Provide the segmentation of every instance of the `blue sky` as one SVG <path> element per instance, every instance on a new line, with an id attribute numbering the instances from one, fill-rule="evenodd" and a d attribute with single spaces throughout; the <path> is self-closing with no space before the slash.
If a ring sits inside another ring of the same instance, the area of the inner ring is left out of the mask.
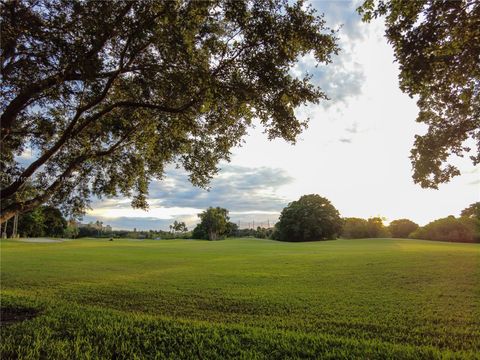
<path id="1" fill-rule="evenodd" d="M 231 219 L 244 226 L 253 222 L 257 225 L 275 222 L 282 208 L 303 194 L 316 193 L 329 198 L 344 216 L 368 217 L 381 215 L 389 221 L 405 217 L 424 224 L 436 218 L 458 214 L 463 208 L 479 199 L 480 170 L 464 159 L 452 159 L 464 174 L 436 190 L 423 189 L 412 182 L 409 155 L 415 135 L 425 133 L 426 127 L 414 121 L 418 111 L 414 101 L 398 89 L 398 65 L 394 61 L 392 49 L 385 39 L 382 20 L 364 25 L 355 11 L 359 3 L 350 1 L 313 1 L 312 5 L 325 15 L 328 26 L 339 30 L 341 51 L 332 64 L 316 68 L 312 57 L 303 57 L 292 71 L 297 76 L 307 71 L 313 75 L 313 81 L 325 91 L 331 100 L 315 106 L 311 105 L 298 109 L 297 116 L 311 120 L 295 147 L 281 140 L 268 141 L 260 126 L 251 129 L 243 146 L 234 149 L 230 164 L 221 164 L 222 171 L 213 180 L 209 191 L 193 187 L 182 170 L 171 167 L 162 181 L 154 181 L 150 188 L 150 211 L 131 210 L 129 199 L 96 199 L 92 204 L 92 208 L 84 218 L 84 222 L 99 220 L 118 229 L 166 229 L 175 220 L 184 220 L 190 228 L 197 222 L 197 214 L 209 206 L 221 206 L 230 210 Z"/>

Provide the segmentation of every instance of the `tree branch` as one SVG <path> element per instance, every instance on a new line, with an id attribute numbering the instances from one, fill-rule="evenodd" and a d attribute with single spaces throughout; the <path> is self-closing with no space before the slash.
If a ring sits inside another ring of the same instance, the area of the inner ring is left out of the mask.
<path id="1" fill-rule="evenodd" d="M 62 72 L 46 78 L 36 83 L 30 84 L 28 86 L 24 91 L 22 91 L 8 104 L 0 118 L 2 137 L 5 138 L 9 134 L 14 121 L 18 115 L 35 96 L 57 84 L 59 84 L 65 81 L 84 80 L 82 75 L 75 72 L 72 66 L 68 67 Z M 114 33 L 115 28 L 118 24 L 132 7 L 134 2 L 129 1 L 125 7 L 121 12 L 113 24 L 113 28 L 111 32 L 106 32 L 104 36 L 100 38 L 90 51 L 85 54 L 85 58 L 89 58 L 100 51 L 108 40 Z"/>
<path id="2" fill-rule="evenodd" d="M 3 199 L 10 197 L 24 184 L 31 175 L 50 159 L 68 140 L 74 138 L 93 122 L 117 108 L 126 107 L 147 108 L 172 113 L 181 113 L 187 109 L 195 103 L 195 99 L 192 100 L 177 108 L 162 105 L 132 101 L 122 101 L 114 103 L 106 107 L 97 113 L 89 117 L 78 127 L 74 130 L 74 126 L 81 115 L 81 113 L 77 112 L 76 116 L 56 143 L 36 160 L 30 164 L 12 184 L 0 190 L 0 198 Z M 87 110 L 85 107 L 83 112 Z"/>
<path id="3" fill-rule="evenodd" d="M 22 203 L 20 202 L 16 202 L 8 206 L 4 209 L 2 209 L 0 217 L 0 223 L 3 223 L 18 213 L 23 213 L 34 209 L 51 198 L 56 191 L 62 186 L 64 181 L 71 176 L 74 171 L 78 169 L 86 160 L 110 155 L 116 151 L 122 144 L 135 130 L 135 128 L 133 128 L 129 131 L 116 142 L 107 149 L 98 151 L 91 154 L 84 154 L 76 157 L 48 188 L 40 195 L 39 195 L 34 198 Z"/>

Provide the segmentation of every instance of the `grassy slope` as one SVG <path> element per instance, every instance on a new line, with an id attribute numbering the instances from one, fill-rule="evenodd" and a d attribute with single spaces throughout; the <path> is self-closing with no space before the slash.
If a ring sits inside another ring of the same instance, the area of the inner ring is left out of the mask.
<path id="1" fill-rule="evenodd" d="M 45 244 L 23 243 L 5 241 L 1 242 L 2 306 L 24 306 L 44 309 L 38 318 L 1 328 L 3 357 L 8 358 L 98 358 L 165 358 L 215 358 L 355 357 L 384 358 L 439 358 L 443 357 L 476 358 L 480 350 L 480 245 L 404 240 L 344 240 L 296 244 L 254 239 L 239 239 L 214 242 L 180 240 L 160 241 L 87 240 Z"/>

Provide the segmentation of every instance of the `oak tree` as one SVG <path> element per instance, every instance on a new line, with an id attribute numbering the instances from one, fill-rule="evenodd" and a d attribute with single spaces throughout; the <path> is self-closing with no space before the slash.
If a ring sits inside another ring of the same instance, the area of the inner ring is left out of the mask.
<path id="1" fill-rule="evenodd" d="M 278 240 L 294 242 L 323 240 L 336 238 L 341 232 L 343 221 L 340 217 L 338 210 L 333 206 L 329 200 L 316 194 L 303 195 L 299 200 L 291 202 L 288 206 L 283 209 L 280 215 L 279 220 L 276 224 L 276 232 L 275 236 Z"/>
<path id="2" fill-rule="evenodd" d="M 228 210 L 220 207 L 211 207 L 197 215 L 200 219 L 200 223 L 194 228 L 193 233 L 193 238 L 201 239 L 216 240 L 223 236 L 228 234 L 231 226 L 229 222 Z"/>
<path id="3" fill-rule="evenodd" d="M 230 149 L 240 143 L 253 119 L 258 119 L 270 138 L 280 137 L 293 143 L 306 124 L 306 120 L 297 118 L 294 110 L 301 105 L 326 100 L 326 95 L 310 81 L 310 76 L 296 77 L 290 70 L 302 55 L 313 54 L 318 64 L 327 64 L 338 50 L 335 33 L 328 29 L 322 17 L 301 1 L 293 3 L 287 0 L 213 1 L 146 1 L 12 0 L 1 3 L 1 61 L 2 81 L 0 87 L 1 127 L 1 223 L 17 213 L 29 211 L 46 202 L 60 206 L 65 214 L 82 212 L 92 196 L 124 196 L 132 198 L 132 207 L 146 208 L 149 182 L 163 177 L 166 164 L 176 164 L 185 168 L 193 185 L 205 186 L 216 171 L 218 162 L 229 159 Z M 29 153 L 30 161 L 20 156 Z"/>

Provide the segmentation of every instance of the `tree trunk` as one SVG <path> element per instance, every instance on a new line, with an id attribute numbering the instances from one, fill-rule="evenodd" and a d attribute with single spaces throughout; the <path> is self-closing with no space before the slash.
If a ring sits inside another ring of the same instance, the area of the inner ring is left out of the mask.
<path id="1" fill-rule="evenodd" d="M 17 238 L 18 236 L 18 212 L 17 212 L 14 217 L 13 227 L 12 234 L 12 238 Z"/>
<path id="2" fill-rule="evenodd" d="M 6 239 L 7 238 L 7 234 L 8 218 L 5 222 L 4 220 L 4 225 L 3 225 L 4 227 L 2 235 L 2 238 Z M 0 223 L 3 224 L 3 222 Z"/>

